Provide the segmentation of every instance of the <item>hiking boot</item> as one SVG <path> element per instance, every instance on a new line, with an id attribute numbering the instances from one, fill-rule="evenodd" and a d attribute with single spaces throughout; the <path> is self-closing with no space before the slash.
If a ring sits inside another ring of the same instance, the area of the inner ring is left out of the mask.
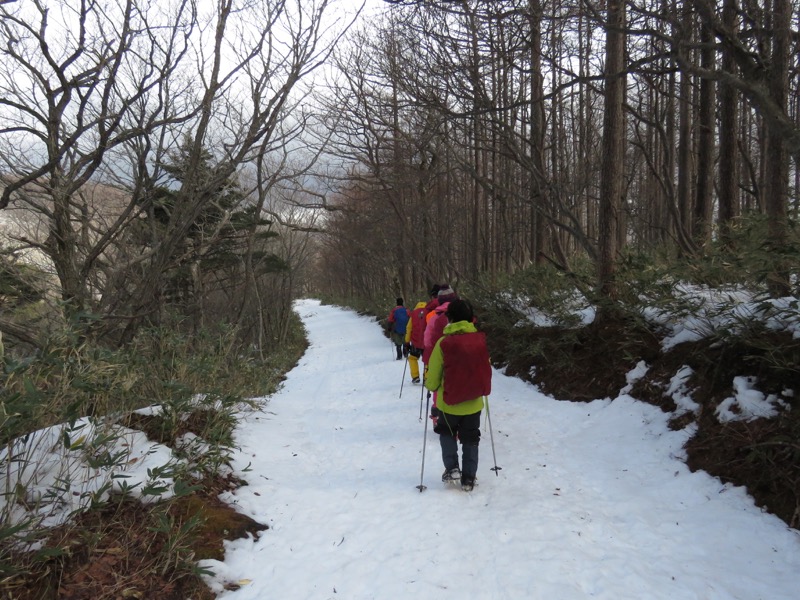
<path id="1" fill-rule="evenodd" d="M 475 476 L 465 476 L 467 475 L 461 477 L 461 487 L 463 491 L 468 492 L 472 491 L 474 487 L 475 483 Z"/>
<path id="2" fill-rule="evenodd" d="M 413 384 L 417 384 L 420 383 L 420 379 L 419 377 L 415 377 L 411 379 Z"/>
<path id="3" fill-rule="evenodd" d="M 453 483 L 458 482 L 461 478 L 461 474 L 460 470 L 457 466 L 456 468 L 445 470 L 442 476 L 442 481 L 446 483 Z"/>

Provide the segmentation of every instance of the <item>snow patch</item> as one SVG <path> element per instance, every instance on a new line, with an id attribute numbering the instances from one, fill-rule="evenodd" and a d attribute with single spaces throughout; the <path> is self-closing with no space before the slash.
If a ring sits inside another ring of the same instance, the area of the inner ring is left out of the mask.
<path id="1" fill-rule="evenodd" d="M 0 517 L 7 526 L 38 523 L 43 527 L 53 527 L 62 524 L 94 502 L 104 501 L 112 491 L 128 492 L 146 502 L 172 497 L 173 480 L 171 476 L 176 460 L 170 448 L 149 441 L 144 433 L 121 426 L 83 417 L 71 423 L 44 428 L 10 442 L 0 452 Z"/>
<path id="2" fill-rule="evenodd" d="M 766 395 L 754 387 L 758 380 L 754 377 L 736 376 L 733 382 L 734 396 L 726 399 L 716 408 L 717 419 L 722 423 L 734 421 L 750 421 L 760 418 L 771 418 L 779 415 L 779 408 L 788 408 L 787 404 L 774 394 Z"/>
<path id="3" fill-rule="evenodd" d="M 665 395 L 670 396 L 677 405 L 676 416 L 680 416 L 689 412 L 698 413 L 700 409 L 700 405 L 692 399 L 691 392 L 688 387 L 687 382 L 694 372 L 692 368 L 688 366 L 683 366 L 672 378 Z"/>
<path id="4" fill-rule="evenodd" d="M 680 283 L 674 286 L 674 296 L 679 305 L 667 308 L 647 308 L 643 310 L 645 318 L 666 328 L 669 333 L 662 341 L 662 350 L 667 351 L 681 343 L 695 341 L 721 333 L 738 333 L 754 323 L 760 323 L 769 330 L 790 332 L 795 339 L 800 338 L 800 299 L 792 297 L 774 299 L 739 286 L 721 289 Z"/>
<path id="5" fill-rule="evenodd" d="M 626 380 L 627 384 L 620 391 L 620 395 L 624 395 L 629 394 L 636 382 L 643 378 L 649 370 L 649 365 L 644 361 L 639 361 L 633 369 L 626 374 Z"/>

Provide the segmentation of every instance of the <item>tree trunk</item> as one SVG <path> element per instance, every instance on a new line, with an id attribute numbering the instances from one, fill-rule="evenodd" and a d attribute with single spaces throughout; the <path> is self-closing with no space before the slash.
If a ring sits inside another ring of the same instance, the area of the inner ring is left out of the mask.
<path id="1" fill-rule="evenodd" d="M 692 90 L 691 75 L 684 70 L 680 75 L 678 108 L 679 116 L 678 169 L 677 203 L 680 221 L 677 225 L 693 237 L 691 216 L 692 210 L 691 184 L 692 178 L 692 113 L 691 106 Z M 690 36 L 693 29 L 690 6 L 684 5 L 684 14 L 682 20 L 685 34 Z"/>
<path id="2" fill-rule="evenodd" d="M 533 240 L 531 251 L 534 264 L 540 265 L 544 263 L 545 239 L 545 220 L 542 214 L 548 204 L 546 189 L 544 149 L 545 145 L 544 80 L 542 75 L 541 54 L 542 35 L 541 31 L 542 9 L 540 0 L 529 0 L 530 54 L 531 77 L 530 82 L 530 122 L 529 141 L 531 161 L 530 179 L 531 183 L 530 196 L 532 221 L 531 226 Z"/>
<path id="3" fill-rule="evenodd" d="M 739 129 L 738 120 L 738 100 L 736 91 L 732 86 L 721 83 L 720 88 L 720 127 L 719 138 L 720 142 L 719 177 L 719 210 L 718 214 L 720 238 L 724 246 L 729 247 L 731 242 L 730 232 L 733 221 L 738 215 L 738 170 L 737 166 L 738 156 L 737 133 Z M 733 31 L 736 26 L 736 0 L 724 0 L 723 17 L 724 24 Z M 722 70 L 731 73 L 736 73 L 736 63 L 730 48 L 723 47 Z"/>
<path id="4" fill-rule="evenodd" d="M 789 272 L 785 257 L 787 240 L 788 170 L 788 155 L 783 137 L 773 127 L 768 133 L 765 168 L 764 191 L 765 206 L 768 220 L 768 243 L 773 250 L 774 261 L 768 277 L 768 287 L 773 298 L 791 295 Z M 773 0 L 772 7 L 773 31 L 772 62 L 768 77 L 768 83 L 772 99 L 776 105 L 785 111 L 787 107 L 790 37 L 790 0 Z"/>
<path id="5" fill-rule="evenodd" d="M 603 151 L 600 194 L 600 218 L 598 265 L 599 283 L 601 294 L 611 301 L 617 300 L 618 292 L 616 279 L 616 259 L 619 251 L 618 240 L 619 215 L 624 187 L 625 122 L 624 108 L 626 85 L 625 62 L 625 0 L 609 0 L 607 10 L 606 37 L 606 57 L 604 73 L 604 114 L 602 147 Z"/>
<path id="6" fill-rule="evenodd" d="M 700 84 L 700 95 L 698 111 L 698 141 L 697 178 L 695 193 L 693 233 L 697 248 L 703 248 L 711 243 L 713 210 L 713 170 L 715 142 L 715 86 L 712 80 L 704 78 Z M 701 26 L 700 39 L 703 46 L 701 52 L 701 68 L 711 71 L 714 67 L 715 57 L 712 31 L 706 26 Z"/>

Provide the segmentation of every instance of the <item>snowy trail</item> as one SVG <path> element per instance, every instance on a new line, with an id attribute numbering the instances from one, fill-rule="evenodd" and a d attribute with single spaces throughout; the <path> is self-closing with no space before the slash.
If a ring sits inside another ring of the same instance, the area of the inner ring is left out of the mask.
<path id="1" fill-rule="evenodd" d="M 217 574 L 209 581 L 222 598 L 247 599 L 560 599 L 688 599 L 793 600 L 800 594 L 800 536 L 775 517 L 759 511 L 742 489 L 725 485 L 703 473 L 691 473 L 680 459 L 686 433 L 670 431 L 662 411 L 626 397 L 585 403 L 558 402 L 540 394 L 533 386 L 495 372 L 490 407 L 500 476 L 494 475 L 489 430 L 483 430 L 477 488 L 471 494 L 440 483 L 442 468 L 437 436 L 428 429 L 424 493 L 418 492 L 424 426 L 419 420 L 420 386 L 412 386 L 407 372 L 402 398 L 398 398 L 404 363 L 392 360 L 390 344 L 374 320 L 311 300 L 295 304 L 308 330 L 310 348 L 262 412 L 249 414 L 238 430 L 236 468 L 250 484 L 229 497 L 242 512 L 271 527 L 258 538 L 228 543 L 225 562 L 205 561 Z M 223 591 L 223 584 L 240 584 L 237 591 Z"/>

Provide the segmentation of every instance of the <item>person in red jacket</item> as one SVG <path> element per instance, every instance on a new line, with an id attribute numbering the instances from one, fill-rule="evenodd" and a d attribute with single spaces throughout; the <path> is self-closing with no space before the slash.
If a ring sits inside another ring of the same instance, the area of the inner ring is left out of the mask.
<path id="1" fill-rule="evenodd" d="M 431 352 L 436 342 L 441 336 L 443 330 L 447 323 L 445 312 L 450 301 L 458 298 L 455 293 L 448 284 L 443 284 L 440 288 L 437 294 L 437 305 L 432 312 L 429 312 L 426 318 L 427 322 L 424 338 L 424 346 L 423 361 L 427 364 Z"/>
<path id="2" fill-rule="evenodd" d="M 426 317 L 426 327 L 424 335 L 424 349 L 422 359 L 426 366 L 426 375 L 427 373 L 427 366 L 433 348 L 443 333 L 444 328 L 447 324 L 446 311 L 451 300 L 457 299 L 457 296 L 447 283 L 438 286 L 436 305 L 433 310 L 428 313 Z M 430 413 L 434 428 L 438 422 L 439 412 L 437 408 L 437 395 L 434 391 L 432 401 L 432 405 Z"/>
<path id="3" fill-rule="evenodd" d="M 405 341 L 408 352 L 408 357 L 411 379 L 414 384 L 420 383 L 420 377 L 419 360 L 423 353 L 424 343 L 424 334 L 426 326 L 426 302 L 418 302 L 412 311 L 406 329 Z"/>
<path id="4" fill-rule="evenodd" d="M 440 415 L 434 431 L 439 434 L 443 462 L 445 469 L 441 479 L 445 482 L 460 481 L 463 491 L 471 491 L 474 487 L 478 464 L 478 449 L 480 438 L 480 417 L 486 397 L 491 393 L 491 367 L 484 333 L 478 332 L 473 322 L 475 316 L 469 303 L 461 299 L 450 301 L 446 312 L 448 324 L 444 329 L 443 335 L 436 343 L 430 355 L 425 383 L 428 389 L 437 393 L 437 405 Z M 459 468 L 458 441 L 462 444 L 461 468 Z"/>
<path id="5" fill-rule="evenodd" d="M 438 297 L 438 293 L 442 286 L 438 284 L 434 284 L 430 292 L 430 299 L 426 305 L 426 315 L 431 312 L 437 307 L 439 306 Z"/>

